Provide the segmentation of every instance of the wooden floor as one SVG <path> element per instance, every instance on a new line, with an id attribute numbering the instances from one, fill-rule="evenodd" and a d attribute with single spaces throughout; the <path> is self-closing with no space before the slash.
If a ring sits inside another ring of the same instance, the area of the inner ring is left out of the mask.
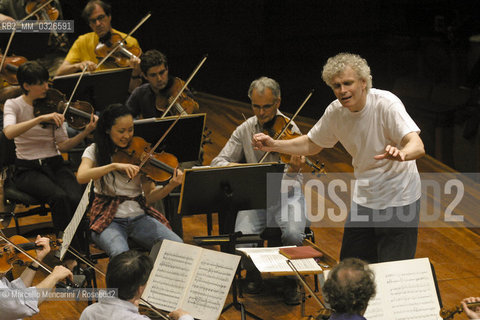
<path id="1" fill-rule="evenodd" d="M 473 295 L 480 296 L 480 239 L 478 228 L 453 227 L 447 224 L 432 229 L 427 223 L 420 228 L 416 257 L 428 257 L 435 268 L 441 295 L 445 306 L 451 307 L 458 304 L 462 298 Z M 212 132 L 211 138 L 212 143 L 205 146 L 205 164 L 209 164 L 211 160 L 221 149 L 236 126 L 253 114 L 247 104 L 219 98 L 205 94 L 198 94 L 201 111 L 207 113 L 207 126 Z M 266 319 L 301 319 L 299 306 L 289 307 L 283 304 L 280 294 L 272 289 L 259 295 L 245 295 L 242 300 L 248 310 Z M 40 306 L 41 313 L 32 319 L 77 319 L 87 303 L 81 302 L 62 302 L 46 302 Z M 343 230 L 339 228 L 327 228 L 317 225 L 314 229 L 317 244 L 326 252 L 334 257 L 338 258 Z M 352 172 L 351 159 L 340 146 L 322 152 L 317 158 L 326 165 L 327 172 Z M 204 216 L 193 216 L 184 218 L 184 228 L 185 242 L 192 243 L 192 236 L 206 235 L 206 220 Z M 466 188 L 467 197 L 472 197 L 471 206 L 462 209 L 461 213 L 475 226 L 480 226 L 478 208 L 475 203 L 480 199 L 479 191 L 474 183 Z M 421 172 L 453 172 L 449 168 L 428 156 L 418 161 L 418 166 Z M 296 121 L 305 133 L 315 123 L 313 119 L 300 118 Z M 306 303 L 307 314 L 314 314 L 318 307 L 313 299 L 308 299 Z M 223 314 L 225 319 L 240 319 L 240 313 L 233 308 Z M 25 218 L 22 224 L 26 225 L 49 221 L 49 217 L 45 218 Z M 99 262 L 98 267 L 105 271 L 107 260 Z M 466 319 L 465 315 L 459 315 L 455 319 Z M 99 286 L 104 285 L 103 279 L 99 279 Z M 229 295 L 227 302 L 232 301 Z M 44 275 L 39 275 L 37 281 Z"/>

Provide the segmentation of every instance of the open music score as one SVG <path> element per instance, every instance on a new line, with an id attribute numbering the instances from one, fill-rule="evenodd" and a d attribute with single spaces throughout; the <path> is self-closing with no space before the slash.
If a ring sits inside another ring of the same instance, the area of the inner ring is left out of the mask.
<path id="1" fill-rule="evenodd" d="M 239 256 L 228 254 L 168 240 L 164 240 L 157 257 L 142 298 L 158 308 L 167 311 L 171 311 L 180 308 L 186 311 L 198 319 L 217 319 L 220 315 L 240 260 Z"/>
<path id="2" fill-rule="evenodd" d="M 440 307 L 431 267 L 428 258 L 415 259 L 380 263 L 369 265 L 372 270 L 375 274 L 375 279 L 377 292 L 374 298 L 371 299 L 364 315 L 366 319 L 373 320 L 396 319 L 435 320 L 439 320 L 443 319 L 439 315 Z M 324 274 L 328 276 L 328 270 Z"/>

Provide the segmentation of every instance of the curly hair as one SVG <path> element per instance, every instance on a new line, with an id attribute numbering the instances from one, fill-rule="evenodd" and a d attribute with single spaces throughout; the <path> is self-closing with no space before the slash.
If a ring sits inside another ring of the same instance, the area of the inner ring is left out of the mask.
<path id="1" fill-rule="evenodd" d="M 365 310 L 369 301 L 376 293 L 376 286 L 373 272 L 371 271 L 366 262 L 355 258 L 350 258 L 342 261 L 330 272 L 329 276 L 324 285 L 323 292 L 326 300 L 331 306 L 336 313 L 357 314 L 362 314 Z"/>
<path id="2" fill-rule="evenodd" d="M 328 86 L 332 87 L 333 78 L 340 74 L 344 71 L 347 66 L 350 66 L 357 74 L 359 78 L 365 80 L 367 84 L 366 88 L 367 94 L 372 85 L 372 79 L 370 67 L 365 59 L 356 54 L 346 53 L 340 53 L 335 56 L 329 58 L 323 68 L 322 75 L 322 79 Z"/>

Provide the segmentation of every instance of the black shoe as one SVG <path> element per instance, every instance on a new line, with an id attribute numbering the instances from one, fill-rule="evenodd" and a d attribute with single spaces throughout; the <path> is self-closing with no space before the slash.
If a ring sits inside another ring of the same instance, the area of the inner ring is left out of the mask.
<path id="1" fill-rule="evenodd" d="M 301 295 L 299 286 L 296 280 L 290 278 L 286 278 L 285 281 L 284 289 L 283 294 L 285 304 L 290 305 L 296 305 L 300 304 L 301 300 Z"/>
<path id="2" fill-rule="evenodd" d="M 249 294 L 256 294 L 261 292 L 263 288 L 263 282 L 260 273 L 256 270 L 252 271 L 247 271 L 247 273 L 245 281 L 244 291 Z"/>

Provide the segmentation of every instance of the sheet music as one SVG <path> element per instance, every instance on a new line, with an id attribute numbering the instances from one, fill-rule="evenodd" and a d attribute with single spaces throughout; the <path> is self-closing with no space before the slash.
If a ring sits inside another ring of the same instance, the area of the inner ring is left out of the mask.
<path id="1" fill-rule="evenodd" d="M 286 262 L 288 258 L 279 253 L 279 247 L 274 248 L 245 248 L 237 249 L 238 251 L 245 252 L 252 260 L 258 270 L 262 273 L 288 273 L 293 274 L 293 272 Z M 299 272 L 320 272 L 323 270 L 312 257 L 307 259 L 297 259 L 291 260 L 294 265 Z"/>
<path id="2" fill-rule="evenodd" d="M 241 257 L 168 240 L 164 240 L 158 254 L 144 292 L 142 298 L 162 310 L 171 311 L 180 308 L 188 312 L 195 318 L 209 320 L 218 318 L 224 305 L 231 283 Z"/>
<path id="3" fill-rule="evenodd" d="M 172 241 L 164 240 L 156 260 L 145 290 L 143 295 L 144 299 L 161 309 L 168 311 L 172 311 L 180 307 L 185 292 L 191 280 L 196 261 L 198 261 L 201 253 L 201 248 Z"/>
<path id="4" fill-rule="evenodd" d="M 374 264 L 370 265 L 375 274 L 377 289 L 377 295 L 370 301 L 364 317 L 370 320 L 383 319 L 405 320 L 409 319 L 422 320 L 442 320 L 439 315 L 440 307 L 438 300 L 430 265 L 428 258 L 415 259 Z"/>
<path id="5" fill-rule="evenodd" d="M 204 319 L 217 319 L 220 315 L 221 311 L 223 307 L 239 262 L 241 257 L 209 250 L 204 250 L 196 272 L 193 277 L 192 284 L 183 304 L 182 308 L 190 312 L 195 318 Z"/>
<path id="6" fill-rule="evenodd" d="M 60 250 L 60 260 L 62 260 L 69 247 L 77 229 L 82 219 L 89 204 L 91 185 L 93 180 L 91 180 L 86 187 L 81 199 L 75 211 L 74 215 L 72 219 L 64 231 L 62 240 L 62 244 Z"/>

